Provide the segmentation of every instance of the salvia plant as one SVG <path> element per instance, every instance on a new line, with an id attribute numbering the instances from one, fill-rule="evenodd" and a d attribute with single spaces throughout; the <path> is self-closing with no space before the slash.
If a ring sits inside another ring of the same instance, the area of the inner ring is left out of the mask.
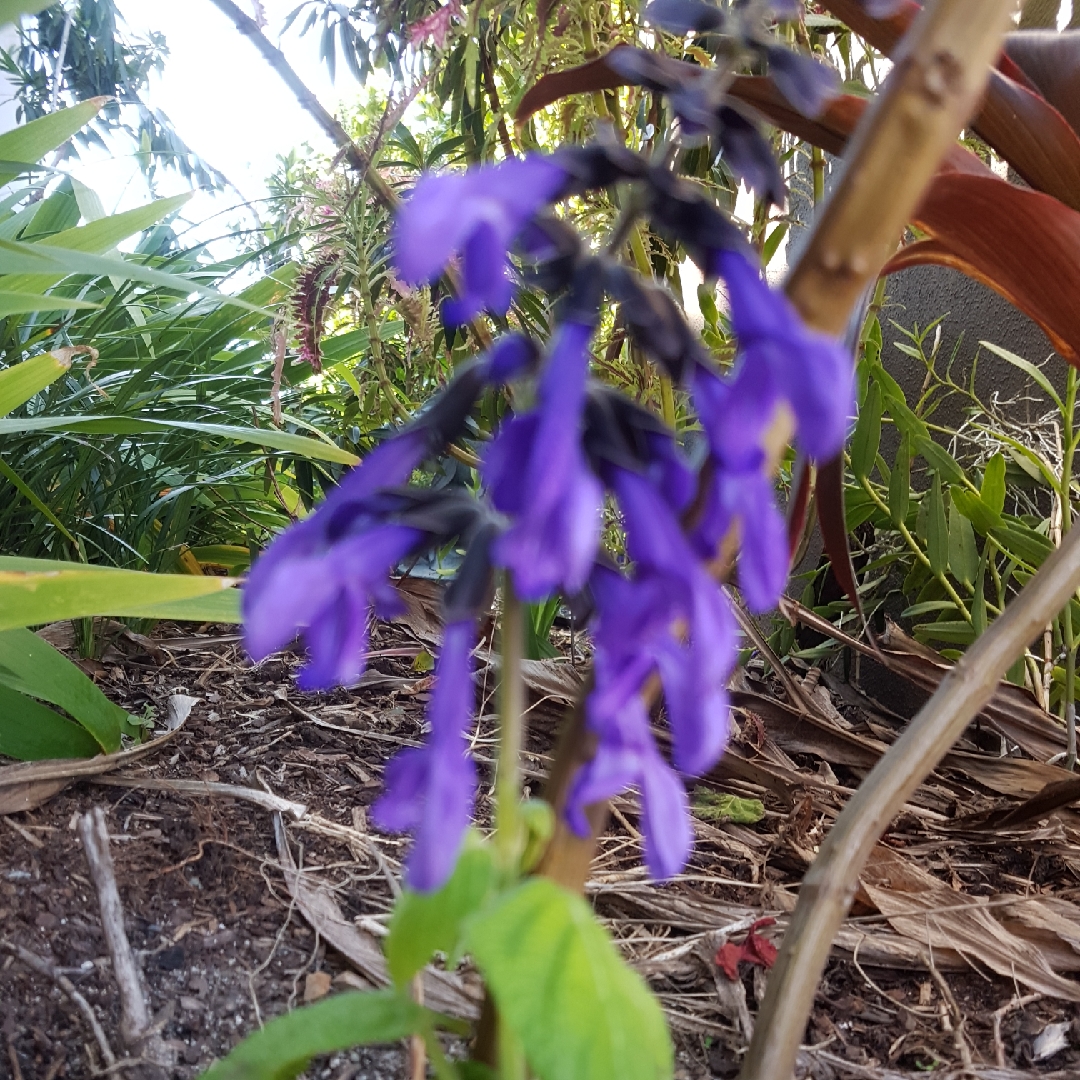
<path id="1" fill-rule="evenodd" d="M 308 656 L 298 680 L 307 691 L 354 683 L 364 670 L 370 619 L 400 610 L 391 572 L 433 548 L 460 547 L 460 569 L 445 591 L 443 643 L 437 660 L 426 745 L 404 750 L 390 761 L 372 819 L 381 829 L 412 834 L 405 893 L 386 945 L 392 973 L 403 987 L 436 948 L 453 957 L 467 949 L 486 978 L 498 1033 L 476 1052 L 508 1076 L 524 1075 L 525 1063 L 540 1076 L 660 1076 L 671 1072 L 670 1048 L 657 1008 L 577 899 L 541 878 L 525 878 L 554 823 L 520 801 L 518 766 L 523 718 L 516 686 L 523 605 L 565 597 L 592 633 L 593 670 L 583 709 L 589 752 L 559 806 L 563 828 L 588 836 L 588 808 L 632 787 L 640 792 L 646 863 L 654 879 L 670 878 L 685 866 L 693 840 L 685 782 L 709 770 L 723 752 L 729 721 L 726 685 L 737 658 L 738 632 L 727 590 L 735 584 L 753 613 L 774 607 L 787 578 L 790 545 L 771 477 L 789 437 L 808 459 L 829 459 L 841 450 L 853 404 L 853 361 L 842 342 L 807 329 L 785 296 L 768 285 L 753 247 L 701 187 L 678 175 L 682 150 L 705 143 L 763 200 L 783 203 L 781 172 L 752 112 L 725 95 L 732 71 L 750 55 L 766 58 L 792 108 L 818 113 L 836 89 L 829 68 L 768 40 L 765 19 L 789 12 L 790 4 L 748 2 L 722 9 L 694 0 L 659 0 L 645 14 L 658 29 L 703 32 L 717 60 L 714 69 L 693 68 L 639 48 L 618 50 L 620 75 L 667 97 L 676 121 L 649 156 L 634 152 L 603 127 L 592 142 L 454 173 L 424 176 L 406 197 L 393 228 L 393 267 L 406 286 L 453 280 L 440 314 L 450 332 L 486 313 L 503 317 L 522 285 L 547 295 L 552 323 L 546 340 L 512 329 L 458 368 L 442 392 L 342 478 L 315 512 L 283 533 L 253 565 L 243 598 L 245 641 L 256 662 L 302 635 Z M 738 354 L 730 368 L 719 369 L 668 289 L 620 258 L 638 219 L 687 252 L 705 277 L 724 284 Z M 487 845 L 470 832 L 478 773 L 466 750 L 475 704 L 471 657 L 497 585 L 502 607 L 503 686 L 495 836 Z M 591 375 L 591 346 L 606 306 L 615 303 L 638 352 L 689 396 L 699 434 L 683 441 L 660 417 Z M 514 407 L 482 450 L 477 489 L 411 485 L 416 470 L 460 439 L 477 400 L 496 388 Z M 605 189 L 621 209 L 606 243 L 588 245 L 559 208 Z M 433 1020 L 398 993 L 394 1026 L 378 1028 L 379 1040 L 420 1030 L 441 1076 L 454 1074 L 431 1035 Z M 219 1076 L 251 1067 L 284 1041 L 267 1029 L 214 1068 Z M 650 722 L 650 707 L 662 690 L 671 752 L 660 750 Z M 606 513 L 625 532 L 625 555 L 612 559 L 601 543 Z M 336 1010 L 389 1008 L 390 996 L 374 994 Z M 297 1069 L 313 1051 L 311 1042 L 293 1047 Z"/>

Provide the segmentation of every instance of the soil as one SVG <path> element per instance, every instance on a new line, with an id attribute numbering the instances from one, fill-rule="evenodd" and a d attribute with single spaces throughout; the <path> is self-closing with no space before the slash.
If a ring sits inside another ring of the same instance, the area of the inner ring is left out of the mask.
<path id="1" fill-rule="evenodd" d="M 150 1011 L 178 1063 L 168 1072 L 180 1080 L 196 1076 L 264 1021 L 330 992 L 365 984 L 345 958 L 322 940 L 293 902 L 281 869 L 271 810 L 232 798 L 115 786 L 116 775 L 73 782 L 38 808 L 0 818 L 0 939 L 29 949 L 64 974 L 92 1006 L 118 1059 L 124 1057 L 119 996 L 101 930 L 99 908 L 76 829 L 77 815 L 101 805 L 106 816 L 128 935 L 141 966 Z M 357 688 L 304 696 L 293 685 L 299 657 L 285 653 L 253 669 L 232 628 L 160 626 L 150 640 L 126 634 L 86 667 L 115 701 L 162 724 L 175 694 L 198 699 L 171 741 L 123 774 L 140 781 L 201 780 L 264 790 L 304 805 L 317 820 L 367 834 L 366 809 L 379 793 L 384 764 L 400 746 L 422 739 L 431 678 L 416 659 L 430 644 L 406 625 L 380 626 L 374 634 L 371 668 Z M 763 932 L 776 942 L 816 843 L 834 813 L 816 802 L 796 802 L 731 774 L 711 778 L 714 791 L 762 797 L 766 815 L 754 824 L 699 821 L 696 854 L 683 879 L 657 887 L 643 880 L 635 802 L 620 800 L 597 862 L 589 896 L 625 951 L 661 995 L 677 1040 L 680 1078 L 734 1077 L 767 976 L 762 964 L 742 963 L 738 983 L 728 981 L 712 958 L 736 912 L 778 915 L 781 924 Z M 975 960 L 959 965 L 890 964 L 881 934 L 865 955 L 838 950 L 819 988 L 800 1069 L 813 1077 L 886 1077 L 976 1069 L 972 1076 L 1080 1075 L 1080 1009 L 1074 1002 L 1036 994 Z M 84 1018 L 53 980 L 33 971 L 10 952 L 0 952 L 0 1070 L 16 1080 L 80 1080 L 101 1074 L 103 1059 Z M 973 848 L 966 838 L 928 846 L 920 822 L 899 820 L 889 837 L 959 897 L 1041 894 L 1068 900 L 1080 893 L 1080 854 L 1056 832 Z M 286 817 L 289 850 L 307 875 L 327 886 L 348 921 L 376 931 L 387 921 L 404 842 L 372 833 L 366 848 Z M 405 1047 L 346 1052 L 313 1062 L 305 1075 L 336 1080 L 380 1080 L 408 1075 Z M 530 784 L 537 788 L 562 707 L 541 698 L 532 714 Z M 734 750 L 757 744 L 761 761 L 770 758 L 754 715 L 743 712 Z M 491 709 L 482 709 L 474 747 L 482 763 L 491 752 Z M 821 756 L 791 753 L 791 769 L 822 776 Z M 828 762 L 834 784 L 855 786 L 857 769 Z M 853 926 L 889 929 L 856 903 Z M 677 960 L 665 960 L 682 941 L 695 947 Z M 974 810 L 996 801 L 984 790 Z M 745 941 L 745 925 L 730 939 Z"/>

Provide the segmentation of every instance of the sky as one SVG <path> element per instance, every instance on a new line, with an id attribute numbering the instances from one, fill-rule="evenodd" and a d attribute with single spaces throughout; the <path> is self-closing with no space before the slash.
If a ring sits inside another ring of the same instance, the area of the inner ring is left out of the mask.
<path id="1" fill-rule="evenodd" d="M 129 29 L 138 34 L 154 29 L 164 34 L 170 51 L 162 73 L 152 75 L 146 98 L 148 104 L 165 112 L 184 141 L 204 160 L 224 173 L 247 199 L 259 199 L 266 193 L 265 178 L 275 170 L 277 156 L 306 143 L 316 150 L 332 154 L 331 143 L 253 46 L 209 0 L 116 0 Z M 334 85 L 318 57 L 318 30 L 301 39 L 295 28 L 279 42 L 278 33 L 287 14 L 300 0 L 263 0 L 268 22 L 266 33 L 280 46 L 298 74 L 326 107 L 336 113 L 342 100 L 354 101 L 363 91 L 347 70 L 340 71 Z M 150 196 L 134 158 L 86 153 L 81 163 L 66 166 L 99 194 L 108 213 L 147 202 Z M 243 200 L 231 190 L 218 197 L 199 194 L 185 208 L 184 217 L 198 222 L 224 211 L 220 221 L 222 232 L 237 215 L 227 210 Z M 186 183 L 174 174 L 158 170 L 158 195 L 171 195 L 188 189 Z M 127 148 L 121 139 L 113 147 L 118 156 Z M 251 15 L 251 0 L 236 0 Z"/>

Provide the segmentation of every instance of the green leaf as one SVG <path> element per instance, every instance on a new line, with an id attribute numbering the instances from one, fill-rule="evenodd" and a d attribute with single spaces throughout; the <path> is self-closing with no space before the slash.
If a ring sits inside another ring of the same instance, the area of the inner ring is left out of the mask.
<path id="1" fill-rule="evenodd" d="M 190 192 L 181 195 L 155 201 L 147 205 L 56 233 L 31 245 L 36 251 L 43 248 L 58 249 L 61 258 L 69 259 L 74 255 L 103 256 L 122 241 L 147 229 L 178 209 L 192 196 Z M 4 288 L 15 292 L 42 292 L 61 280 L 67 273 L 54 271 L 50 273 L 10 273 L 1 280 Z M 184 279 L 173 277 L 173 288 Z"/>
<path id="2" fill-rule="evenodd" d="M 327 439 L 316 439 L 270 428 L 264 429 L 176 420 L 162 420 L 133 416 L 75 416 L 0 419 L 0 436 L 36 432 L 49 432 L 69 434 L 140 435 L 182 430 L 280 450 L 305 458 L 354 465 L 360 460 L 356 455 L 343 449 Z"/>
<path id="3" fill-rule="evenodd" d="M 93 118 L 108 99 L 104 97 L 94 97 L 69 108 L 53 112 L 0 135 L 0 161 L 36 163 L 46 155 L 59 147 Z M 34 4 L 24 0 L 0 0 L 0 25 L 13 20 L 15 16 L 8 13 L 20 7 L 27 11 L 43 8 L 49 4 Z M 0 187 L 12 180 L 18 173 L 0 168 Z"/>
<path id="4" fill-rule="evenodd" d="M 960 487 L 953 487 L 951 491 L 953 504 L 966 519 L 971 522 L 980 533 L 985 535 L 993 529 L 1002 525 L 1003 521 L 999 514 L 992 509 L 982 497 Z"/>
<path id="5" fill-rule="evenodd" d="M 910 502 L 910 467 L 911 453 L 909 436 L 904 435 L 897 450 L 889 480 L 889 501 L 890 516 L 894 524 L 898 526 L 906 523 Z"/>
<path id="6" fill-rule="evenodd" d="M 23 292 L 15 292 L 0 290 L 0 319 L 15 314 L 22 314 L 40 311 L 82 310 L 99 308 L 100 305 L 87 301 L 65 298 L 46 293 L 42 294 Z"/>
<path id="7" fill-rule="evenodd" d="M 70 369 L 72 361 L 57 356 L 52 353 L 44 353 L 0 371 L 0 418 L 6 415 L 41 391 Z"/>
<path id="8" fill-rule="evenodd" d="M 122 612 L 111 612 L 111 614 L 135 618 L 160 619 L 182 622 L 239 624 L 242 620 L 241 613 L 241 591 L 238 587 L 179 600 L 158 602 L 139 607 L 134 607 Z"/>
<path id="9" fill-rule="evenodd" d="M 983 340 L 979 344 L 1029 376 L 1054 403 L 1059 412 L 1065 414 L 1064 404 L 1053 385 L 1044 373 L 1032 363 L 993 343 Z"/>
<path id="10" fill-rule="evenodd" d="M 971 521 L 962 514 L 954 502 L 950 507 L 948 528 L 949 536 L 949 568 L 954 577 L 965 585 L 973 586 L 979 565 L 979 556 Z"/>
<path id="11" fill-rule="evenodd" d="M 65 718 L 55 711 L 9 688 L 0 677 L 0 754 L 19 760 L 30 761 L 48 759 L 83 758 L 95 756 L 101 748 L 85 729 Z"/>
<path id="12" fill-rule="evenodd" d="M 931 469 L 940 474 L 943 480 L 950 484 L 962 484 L 965 479 L 964 471 L 952 456 L 928 436 L 915 438 L 914 443 L 917 450 L 925 459 Z"/>
<path id="13" fill-rule="evenodd" d="M 1004 455 L 997 453 L 987 462 L 981 487 L 980 494 L 983 501 L 994 513 L 999 515 L 1003 512 L 1006 494 L 1006 484 L 1005 480 L 1006 462 Z"/>
<path id="14" fill-rule="evenodd" d="M 108 700 L 93 682 L 73 663 L 44 640 L 27 629 L 16 628 L 0 632 L 0 680 L 10 688 L 60 707 L 73 717 L 92 737 L 105 753 L 119 750 L 122 725 L 127 719 L 126 711 Z"/>
<path id="15" fill-rule="evenodd" d="M 860 409 L 850 448 L 851 468 L 857 479 L 866 478 L 873 469 L 880 441 L 881 429 L 881 392 L 877 382 L 872 382 L 869 387 L 863 403 Z"/>
<path id="16" fill-rule="evenodd" d="M 988 621 L 985 594 L 985 574 L 988 562 L 989 545 L 986 545 L 979 563 L 971 609 L 972 626 L 975 637 L 980 636 L 987 628 Z"/>
<path id="17" fill-rule="evenodd" d="M 722 794 L 707 789 L 698 793 L 693 806 L 694 813 L 702 819 L 715 822 L 730 822 L 738 824 L 755 824 L 764 818 L 765 809 L 762 801 L 758 799 L 740 797 L 729 794 Z"/>
<path id="18" fill-rule="evenodd" d="M 1012 557 L 1022 560 L 1036 569 L 1054 549 L 1052 542 L 1046 537 L 1020 522 L 1013 520 L 991 529 L 990 533 Z"/>
<path id="19" fill-rule="evenodd" d="M 181 275 L 154 270 L 124 257 L 101 255 L 53 247 L 43 244 L 30 244 L 0 239 L 0 264 L 8 274 L 30 275 L 38 279 L 37 286 L 43 280 L 51 282 L 72 274 L 132 280 L 164 287 L 184 293 L 194 293 L 211 298 L 222 304 L 234 305 L 272 319 L 274 313 L 236 297 L 218 292 Z M 0 283 L 9 289 L 18 278 L 0 279 Z"/>
<path id="20" fill-rule="evenodd" d="M 954 620 L 921 624 L 914 626 L 914 636 L 921 641 L 929 641 L 933 640 L 965 645 L 971 644 L 975 638 L 975 633 L 972 625 L 962 620 Z"/>
<path id="21" fill-rule="evenodd" d="M 948 567 L 949 542 L 940 474 L 935 471 L 931 489 L 927 497 L 927 552 L 932 572 L 937 576 L 943 574 Z"/>
<path id="22" fill-rule="evenodd" d="M 3 556 L 0 560 L 0 630 L 42 624 L 54 621 L 96 615 L 145 616 L 151 605 L 217 593 L 234 585 L 233 579 L 219 577 L 157 574 L 71 563 L 25 560 Z M 18 564 L 32 561 L 50 566 L 45 570 L 18 569 Z"/>
<path id="23" fill-rule="evenodd" d="M 427 894 L 406 890 L 395 906 L 384 947 L 391 976 L 399 986 L 405 987 L 416 973 L 426 965 L 436 950 L 453 957 L 457 950 L 463 921 L 478 910 L 488 897 L 495 882 L 495 867 L 489 849 L 474 841 L 462 852 L 452 875 L 441 889 Z"/>
<path id="24" fill-rule="evenodd" d="M 501 1015 L 522 1043 L 528 1063 L 540 1080 L 665 1080 L 673 1075 L 673 1052 L 661 1009 L 641 978 L 626 965 L 585 902 L 546 879 L 533 878 L 510 891 L 472 920 L 466 934 L 468 948 L 485 978 Z"/>
<path id="25" fill-rule="evenodd" d="M 340 994 L 271 1020 L 263 1029 L 252 1034 L 203 1074 L 204 1080 L 289 1080 L 303 1070 L 311 1057 L 349 1049 L 354 1046 L 393 1042 L 431 1027 L 431 1014 L 397 991 L 382 990 L 370 992 Z"/>

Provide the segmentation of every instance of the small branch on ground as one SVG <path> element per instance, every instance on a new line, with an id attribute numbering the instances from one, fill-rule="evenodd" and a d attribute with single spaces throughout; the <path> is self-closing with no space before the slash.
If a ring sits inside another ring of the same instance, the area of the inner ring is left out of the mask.
<path id="1" fill-rule="evenodd" d="M 113 1066 L 116 1062 L 115 1056 L 90 1004 L 65 975 L 43 958 L 19 945 L 0 939 L 0 950 L 7 952 L 37 973 L 54 982 L 70 999 L 82 1014 L 93 1034 L 107 1067 Z"/>
<path id="2" fill-rule="evenodd" d="M 122 1038 L 128 1050 L 152 1064 L 167 1067 L 173 1065 L 173 1055 L 153 1026 L 135 959 L 124 925 L 123 909 L 117 886 L 104 813 L 100 807 L 96 807 L 79 818 L 78 830 L 98 897 L 103 931 L 121 999 L 122 1015 L 120 1029 Z"/>

